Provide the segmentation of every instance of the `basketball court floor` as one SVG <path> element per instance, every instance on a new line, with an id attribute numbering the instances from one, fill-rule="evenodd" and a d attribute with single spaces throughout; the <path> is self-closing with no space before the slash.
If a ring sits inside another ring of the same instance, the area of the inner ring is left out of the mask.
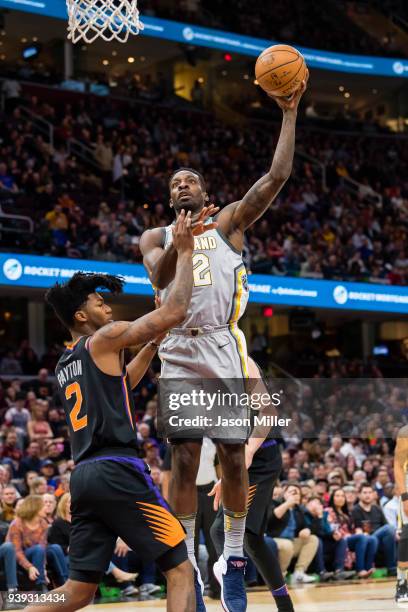
<path id="1" fill-rule="evenodd" d="M 290 591 L 294 601 L 296 612 L 360 612 L 364 611 L 375 612 L 383 612 L 400 609 L 394 602 L 394 581 L 377 582 L 367 583 L 355 583 L 332 586 L 305 586 Z M 124 612 L 130 612 L 136 610 L 143 612 L 156 612 L 165 610 L 165 602 L 160 600 L 155 602 L 143 602 L 112 604 L 102 604 L 86 608 L 87 612 L 117 612 L 119 609 Z M 277 610 L 269 593 L 265 591 L 249 592 L 248 601 L 248 612 L 271 612 Z M 222 608 L 220 602 L 206 599 L 207 612 L 220 612 Z"/>

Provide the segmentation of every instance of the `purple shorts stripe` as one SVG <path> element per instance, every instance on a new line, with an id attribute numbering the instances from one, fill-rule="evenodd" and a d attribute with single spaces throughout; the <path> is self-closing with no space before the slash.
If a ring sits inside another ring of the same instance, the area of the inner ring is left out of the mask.
<path id="1" fill-rule="evenodd" d="M 114 456 L 104 456 L 100 457 L 96 457 L 84 460 L 78 463 L 76 467 L 86 464 L 102 461 L 112 461 L 132 465 L 144 479 L 148 487 L 155 495 L 160 505 L 169 510 L 170 509 L 168 504 L 162 496 L 158 488 L 154 483 L 148 471 L 149 468 L 145 461 L 136 457 Z"/>
<path id="2" fill-rule="evenodd" d="M 271 439 L 263 442 L 260 448 L 266 448 L 274 446 L 278 443 L 277 442 L 275 439 Z"/>

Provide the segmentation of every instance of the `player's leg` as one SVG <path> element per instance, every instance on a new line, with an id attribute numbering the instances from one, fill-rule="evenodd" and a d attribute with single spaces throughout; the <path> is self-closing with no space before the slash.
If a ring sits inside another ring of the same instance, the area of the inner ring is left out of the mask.
<path id="1" fill-rule="evenodd" d="M 191 563 L 186 563 L 188 559 L 184 530 L 174 514 L 151 479 L 148 466 L 139 458 L 123 458 L 115 461 L 104 461 L 102 469 L 98 475 L 102 488 L 110 490 L 110 497 L 101 504 L 94 504 L 94 508 L 101 520 L 134 551 L 143 551 L 143 556 L 146 562 L 155 561 L 157 565 L 170 581 L 168 588 L 169 596 L 167 609 L 172 612 L 196 610 L 196 601 Z"/>
<path id="2" fill-rule="evenodd" d="M 186 552 L 184 542 L 176 546 L 157 559 L 157 564 L 159 568 L 165 576 L 167 581 L 167 612 L 196 612 L 196 597 L 193 578 L 193 569 L 191 563 L 186 557 Z"/>
<path id="3" fill-rule="evenodd" d="M 401 528 L 400 538 L 398 544 L 398 550 L 397 581 L 395 598 L 397 603 L 408 604 L 408 518 L 405 514 L 402 507 L 402 503 L 400 501 L 400 513 L 399 517 Z"/>
<path id="4" fill-rule="evenodd" d="M 92 603 L 101 576 L 94 577 L 90 574 L 88 578 L 83 577 L 91 581 L 90 583 L 70 579 L 63 585 L 47 594 L 47 600 L 44 604 L 34 605 L 30 605 L 25 609 L 34 612 L 52 612 L 56 611 L 63 612 L 74 612 Z"/>
<path id="5" fill-rule="evenodd" d="M 197 513 L 197 495 L 196 480 L 200 461 L 202 441 L 198 440 L 184 441 L 180 439 L 172 443 L 172 468 L 169 491 L 170 504 L 176 516 L 183 526 L 186 533 L 185 541 L 189 559 L 194 569 L 194 576 L 196 588 L 197 610 L 204 610 L 205 606 L 202 598 L 204 590 L 204 587 L 198 567 L 197 561 L 195 557 L 194 543 L 195 539 L 195 528 Z"/>
<path id="6" fill-rule="evenodd" d="M 276 471 L 271 471 L 268 479 L 257 482 L 253 481 L 255 475 L 250 472 L 250 498 L 244 543 L 246 552 L 252 560 L 269 588 L 277 606 L 279 612 L 293 612 L 294 608 L 282 573 L 277 552 L 275 553 L 265 540 L 264 534 L 267 518 L 269 503 L 272 498 L 273 490 L 281 471 L 277 467 Z"/>
<path id="7" fill-rule="evenodd" d="M 293 612 L 294 608 L 280 567 L 278 558 L 273 554 L 272 550 L 267 544 L 263 534 L 255 534 L 247 532 L 244 539 L 245 549 L 249 557 L 251 558 L 266 584 L 270 590 L 279 611 L 280 612 Z"/>
<path id="8" fill-rule="evenodd" d="M 225 535 L 223 553 L 214 566 L 214 573 L 221 586 L 221 600 L 225 610 L 229 612 L 242 612 L 246 610 L 247 604 L 244 579 L 246 564 L 243 551 L 243 547 L 247 510 L 248 488 L 248 473 L 245 466 L 245 453 L 244 444 L 231 444 L 217 443 L 217 450 L 222 472 L 222 490 L 224 527 Z"/>

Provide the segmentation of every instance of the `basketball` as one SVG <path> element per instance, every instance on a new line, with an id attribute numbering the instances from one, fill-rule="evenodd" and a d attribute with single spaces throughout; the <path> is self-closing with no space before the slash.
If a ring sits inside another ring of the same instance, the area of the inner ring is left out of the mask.
<path id="1" fill-rule="evenodd" d="M 258 58 L 256 64 L 255 69 L 256 79 L 263 90 L 270 95 L 277 96 L 289 96 L 300 87 L 307 74 L 307 67 L 304 59 L 298 50 L 291 46 L 282 44 L 272 46 L 264 50 Z"/>

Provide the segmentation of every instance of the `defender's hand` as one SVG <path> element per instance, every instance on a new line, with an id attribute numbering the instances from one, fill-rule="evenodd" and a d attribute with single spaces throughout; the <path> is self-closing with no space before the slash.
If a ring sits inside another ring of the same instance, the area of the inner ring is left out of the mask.
<path id="1" fill-rule="evenodd" d="M 208 494 L 208 496 L 214 496 L 213 507 L 213 508 L 216 512 L 219 508 L 220 503 L 221 499 L 222 487 L 222 483 L 221 479 L 217 481 L 212 489 Z"/>
<path id="2" fill-rule="evenodd" d="M 293 111 L 297 111 L 298 106 L 301 98 L 306 90 L 309 77 L 309 71 L 307 70 L 306 76 L 299 89 L 294 92 L 291 96 L 287 97 L 270 96 L 278 105 L 284 113 Z"/>
<path id="3" fill-rule="evenodd" d="M 193 235 L 198 236 L 210 230 L 218 227 L 218 223 L 214 222 L 207 224 L 204 223 L 219 211 L 219 207 L 215 207 L 215 205 L 211 204 L 207 207 L 204 207 L 200 213 L 197 219 L 193 221 L 192 225 L 193 229 Z"/>
<path id="4" fill-rule="evenodd" d="M 178 253 L 183 253 L 192 252 L 194 248 L 194 239 L 192 231 L 192 227 L 191 210 L 186 214 L 183 208 L 174 226 L 172 226 L 173 238 L 173 245 Z"/>

